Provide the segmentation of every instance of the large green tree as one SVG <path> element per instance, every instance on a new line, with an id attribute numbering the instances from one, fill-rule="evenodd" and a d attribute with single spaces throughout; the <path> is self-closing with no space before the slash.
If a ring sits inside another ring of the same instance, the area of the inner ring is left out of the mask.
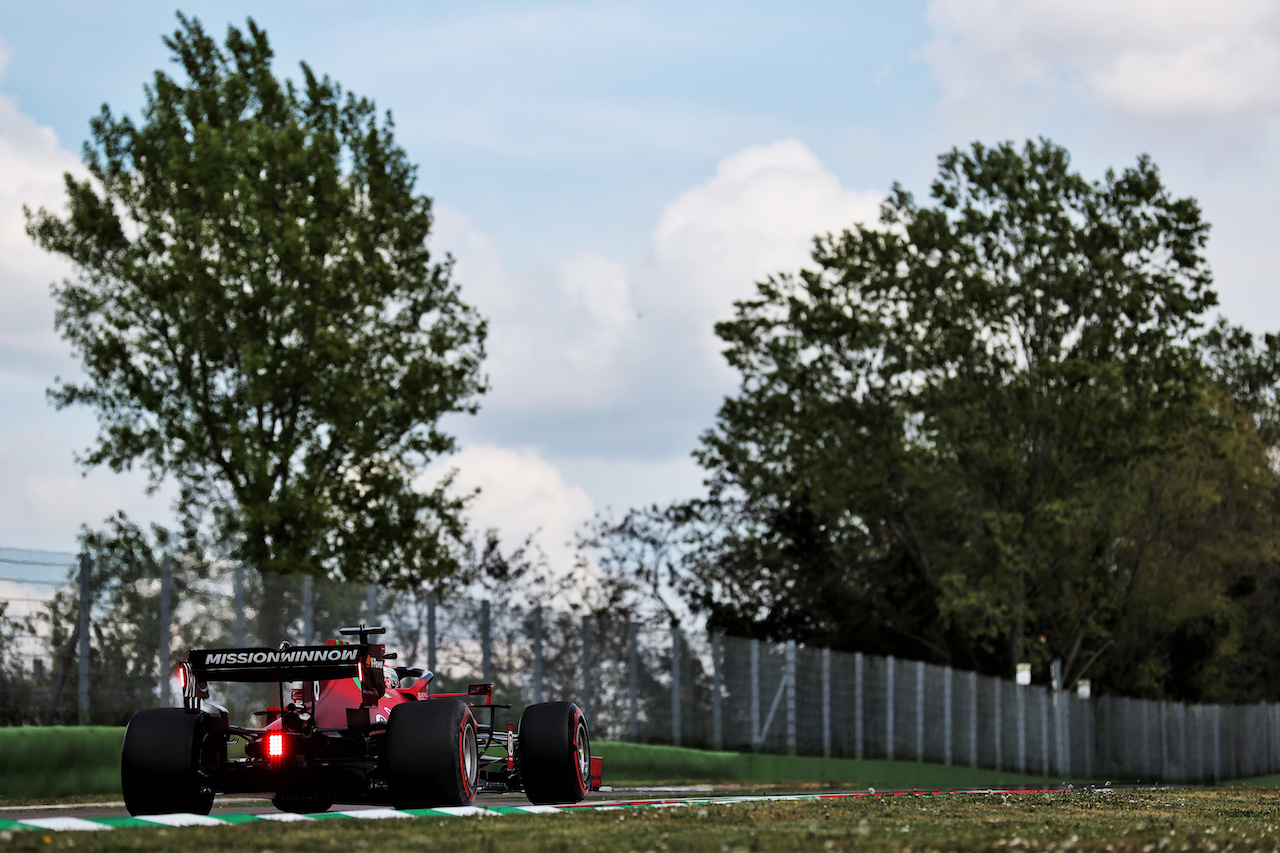
<path id="1" fill-rule="evenodd" d="M 812 268 L 768 279 L 717 329 L 742 385 L 725 403 L 696 456 L 709 473 L 710 499 L 694 506 L 686 588 L 724 629 L 930 658 L 1009 675 L 1017 661 L 1064 661 L 1068 682 L 1084 674 L 1158 694 L 1213 693 L 1214 674 L 1192 685 L 1174 682 L 1221 652 L 1240 611 L 1229 595 L 1231 573 L 1265 563 L 1276 484 L 1254 422 L 1221 386 L 1206 363 L 1203 318 L 1216 301 L 1203 251 L 1209 231 L 1194 200 L 1170 197 L 1148 158 L 1094 183 L 1074 172 L 1065 149 L 1043 140 L 945 153 L 927 206 L 895 185 L 880 222 L 816 240 Z"/>
<path id="2" fill-rule="evenodd" d="M 420 474 L 429 460 L 452 451 L 453 439 L 439 428 L 445 413 L 474 410 L 480 392 L 485 324 L 461 298 L 448 261 L 434 261 L 426 246 L 433 220 L 430 199 L 416 191 L 416 170 L 394 139 L 391 118 L 302 64 L 302 85 L 276 78 L 267 37 L 251 20 L 219 44 L 194 20 L 179 15 L 180 27 L 165 40 L 182 75 L 155 73 L 138 123 L 103 106 L 84 149 L 89 178 L 66 177 L 68 212 L 28 212 L 28 231 L 41 247 L 73 262 L 75 277 L 54 286 L 58 328 L 82 361 L 83 379 L 60 381 L 49 393 L 58 406 L 86 405 L 96 410 L 101 431 L 82 461 L 119 470 L 139 463 L 158 484 L 169 477 L 182 489 L 184 509 L 201 512 L 239 557 L 260 570 L 399 581 L 434 576 L 452 566 L 463 506 L 439 484 L 423 489 Z"/>

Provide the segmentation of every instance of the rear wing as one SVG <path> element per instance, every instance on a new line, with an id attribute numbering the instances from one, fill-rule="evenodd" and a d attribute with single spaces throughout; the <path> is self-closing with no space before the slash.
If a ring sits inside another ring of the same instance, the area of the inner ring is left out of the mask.
<path id="1" fill-rule="evenodd" d="M 375 663 L 380 671 L 384 652 L 381 644 L 361 644 L 345 645 L 295 646 L 282 649 L 260 648 L 238 648 L 189 650 L 187 662 L 195 681 L 266 682 L 317 681 L 334 680 L 351 677 L 360 679 L 364 667 Z"/>

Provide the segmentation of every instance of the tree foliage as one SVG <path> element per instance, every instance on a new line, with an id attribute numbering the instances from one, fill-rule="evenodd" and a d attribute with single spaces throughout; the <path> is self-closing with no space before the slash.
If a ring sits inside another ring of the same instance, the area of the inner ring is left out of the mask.
<path id="1" fill-rule="evenodd" d="M 246 31 L 231 27 L 221 47 L 194 21 L 179 15 L 181 27 L 165 40 L 185 79 L 156 72 L 138 124 L 103 107 L 84 150 L 88 179 L 66 178 L 68 213 L 28 212 L 28 231 L 40 246 L 73 262 L 76 276 L 55 286 L 57 326 L 81 360 L 84 380 L 60 381 L 49 393 L 58 406 L 84 405 L 96 409 L 101 431 L 82 462 L 120 470 L 140 463 L 157 484 L 170 477 L 181 486 L 186 509 L 205 512 L 237 557 L 262 570 L 399 581 L 434 576 L 453 565 L 451 545 L 462 533 L 461 502 L 446 496 L 443 483 L 424 492 L 418 482 L 426 463 L 454 447 L 438 423 L 446 412 L 475 411 L 485 324 L 461 299 L 448 262 L 434 262 L 426 246 L 432 223 L 431 200 L 415 191 L 416 170 L 395 142 L 391 119 L 303 64 L 301 87 L 273 76 L 268 38 L 250 19 Z"/>
<path id="2" fill-rule="evenodd" d="M 1091 183 L 1072 170 L 1066 150 L 1044 140 L 943 154 L 927 206 L 896 185 L 883 206 L 881 222 L 816 239 L 812 268 L 769 278 L 717 331 L 741 380 L 695 455 L 709 473 L 710 497 L 686 508 L 683 589 L 724 630 L 938 660 L 1008 675 L 1017 661 L 1064 661 L 1068 683 L 1083 675 L 1153 695 L 1210 696 L 1225 690 L 1223 662 L 1238 638 L 1243 610 L 1231 587 L 1239 573 L 1272 573 L 1276 480 L 1268 458 L 1269 389 L 1278 377 L 1267 355 L 1224 325 L 1206 336 L 1203 317 L 1217 303 L 1203 252 L 1209 230 L 1194 200 L 1170 197 L 1150 159 Z"/>

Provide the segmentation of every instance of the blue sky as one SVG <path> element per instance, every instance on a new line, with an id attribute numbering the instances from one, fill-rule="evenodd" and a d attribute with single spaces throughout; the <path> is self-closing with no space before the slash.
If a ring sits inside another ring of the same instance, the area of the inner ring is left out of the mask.
<path id="1" fill-rule="evenodd" d="M 1280 303 L 1274 287 L 1280 56 L 1280 13 L 1259 0 L 1207 4 L 1169 0 L 908 0 L 894 3 L 584 3 L 386 4 L 370 11 L 336 3 L 188 3 L 182 7 L 218 36 L 250 15 L 271 35 L 278 74 L 297 78 L 299 59 L 394 113 L 399 141 L 419 167 L 420 188 L 438 204 L 437 249 L 455 253 L 464 292 L 491 320 L 490 393 L 477 417 L 450 422 L 464 449 L 453 461 L 466 483 L 484 487 L 475 518 L 515 537 L 535 529 L 553 564 L 571 559 L 564 541 L 594 512 L 690 496 L 701 479 L 688 455 L 734 380 L 719 358 L 711 328 L 762 276 L 802 265 L 811 235 L 873 216 L 880 197 L 895 180 L 924 196 L 937 154 L 954 145 L 1044 135 L 1068 147 L 1086 176 L 1151 153 L 1174 192 L 1199 197 L 1214 228 L 1210 253 L 1227 317 L 1256 331 L 1280 329 Z M 78 528 L 122 507 L 141 518 L 165 519 L 168 496 L 146 497 L 138 476 L 94 472 L 82 480 L 71 458 L 94 434 L 89 412 L 52 412 L 42 389 L 76 368 L 52 330 L 46 284 L 67 271 L 32 248 L 21 231 L 21 204 L 57 206 L 61 170 L 74 169 L 89 119 L 103 103 L 136 116 L 145 84 L 157 68 L 172 69 L 160 38 L 177 24 L 168 3 L 48 3 L 0 8 L 0 294 L 0 479 L 0 545 L 71 549 Z"/>

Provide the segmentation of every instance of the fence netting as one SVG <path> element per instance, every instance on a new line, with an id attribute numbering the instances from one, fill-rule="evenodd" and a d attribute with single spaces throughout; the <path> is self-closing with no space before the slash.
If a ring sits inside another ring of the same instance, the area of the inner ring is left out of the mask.
<path id="1" fill-rule="evenodd" d="M 664 619 L 636 620 L 625 615 L 590 613 L 570 602 L 489 601 L 485 596 L 382 589 L 292 576 L 260 575 L 229 564 L 191 566 L 173 564 L 93 579 L 87 645 L 81 635 L 80 590 L 74 582 L 34 596 L 0 598 L 5 653 L 0 671 L 0 723 L 13 724 L 86 723 L 120 725 L 138 708 L 179 702 L 173 671 L 186 649 L 319 643 L 351 625 L 382 625 L 398 663 L 434 672 L 433 690 L 456 691 L 483 680 L 494 683 L 494 700 L 519 707 L 539 701 L 574 701 L 586 711 L 595 738 L 709 748 L 938 763 L 1016 771 L 1045 778 L 1204 782 L 1280 772 L 1280 704 L 1194 705 L 1105 696 L 1089 698 L 928 663 L 683 630 Z M 227 707 L 241 724 L 280 700 L 274 685 L 212 684 L 212 700 Z"/>

